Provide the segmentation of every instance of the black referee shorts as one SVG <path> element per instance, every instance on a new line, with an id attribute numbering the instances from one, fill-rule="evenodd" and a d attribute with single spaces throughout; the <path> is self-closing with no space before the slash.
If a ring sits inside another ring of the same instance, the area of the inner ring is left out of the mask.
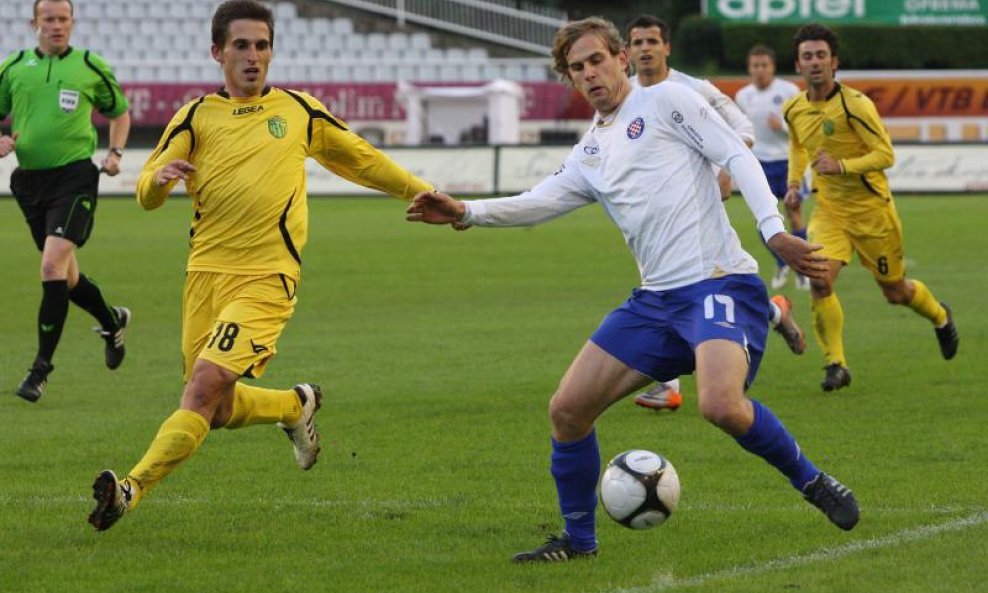
<path id="1" fill-rule="evenodd" d="M 47 236 L 57 236 L 71 241 L 80 247 L 85 244 L 93 228 L 98 195 L 99 170 L 91 160 L 85 159 L 51 169 L 39 170 L 24 170 L 18 167 L 11 176 L 10 187 L 24 215 L 38 250 L 42 250 Z"/>

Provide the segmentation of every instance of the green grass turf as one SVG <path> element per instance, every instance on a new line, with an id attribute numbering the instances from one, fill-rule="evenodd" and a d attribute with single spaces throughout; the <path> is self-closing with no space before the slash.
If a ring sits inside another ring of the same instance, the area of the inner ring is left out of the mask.
<path id="1" fill-rule="evenodd" d="M 984 389 L 986 350 L 984 230 L 988 209 L 986 196 L 901 197 L 909 270 L 953 306 L 963 343 L 954 362 L 941 361 L 930 325 L 905 308 L 887 306 L 870 277 L 855 263 L 843 273 L 837 286 L 846 314 L 846 345 L 855 383 L 834 395 L 819 391 L 823 361 L 814 343 L 803 357 L 792 356 L 774 334 L 753 394 L 774 408 L 811 458 L 854 488 L 864 512 L 854 532 L 842 533 L 806 504 L 771 467 L 747 454 L 697 415 L 691 377 L 684 380 L 687 401 L 677 414 L 654 414 L 622 401 L 600 419 L 598 433 L 604 458 L 635 446 L 660 451 L 676 463 L 683 485 L 681 507 L 666 525 L 649 532 L 630 532 L 598 513 L 601 556 L 592 561 L 556 566 L 514 566 L 507 559 L 560 527 L 548 465 L 547 400 L 568 363 L 604 314 L 624 300 L 637 279 L 635 266 L 618 233 L 595 206 L 535 229 L 453 231 L 404 223 L 401 203 L 382 199 L 314 199 L 299 305 L 261 386 L 287 386 L 300 381 L 322 382 L 328 398 L 318 418 L 325 443 L 323 457 L 310 473 L 296 469 L 287 440 L 273 426 L 214 432 L 195 456 L 149 495 L 140 508 L 104 535 L 86 524 L 93 476 L 104 466 L 124 472 L 135 463 L 180 396 L 179 321 L 189 208 L 182 198 L 146 214 L 130 200 L 102 200 L 93 242 L 81 252 L 82 269 L 100 282 L 109 300 L 134 310 L 126 363 L 116 372 L 103 369 L 101 345 L 86 314 L 72 309 L 45 398 L 33 406 L 12 395 L 34 352 L 39 261 L 13 200 L 0 200 L 0 336 L 0 592 L 188 591 L 499 592 L 800 591 L 983 592 L 988 554 L 988 402 Z M 740 198 L 727 203 L 744 242 L 769 274 L 770 266 Z M 808 295 L 789 289 L 801 325 L 809 327 Z"/>

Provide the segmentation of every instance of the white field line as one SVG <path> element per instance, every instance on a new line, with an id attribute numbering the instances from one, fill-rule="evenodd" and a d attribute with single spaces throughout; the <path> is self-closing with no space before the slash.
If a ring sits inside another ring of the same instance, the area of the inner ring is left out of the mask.
<path id="1" fill-rule="evenodd" d="M 612 590 L 610 593 L 652 593 L 689 588 L 715 581 L 733 579 L 739 577 L 748 577 L 829 560 L 837 559 L 864 551 L 878 549 L 895 547 L 908 543 L 928 539 L 947 532 L 958 531 L 985 524 L 988 520 L 988 512 L 979 512 L 968 516 L 941 524 L 927 525 L 907 529 L 877 538 L 856 541 L 799 555 L 775 559 L 760 563 L 731 567 L 678 580 L 671 574 L 648 586 Z"/>

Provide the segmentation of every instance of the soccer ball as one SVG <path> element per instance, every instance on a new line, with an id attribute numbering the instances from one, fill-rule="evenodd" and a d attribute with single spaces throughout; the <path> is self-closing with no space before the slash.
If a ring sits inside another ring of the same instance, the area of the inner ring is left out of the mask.
<path id="1" fill-rule="evenodd" d="M 630 450 L 620 454 L 610 461 L 601 478 L 599 491 L 601 503 L 610 517 L 622 525 L 632 529 L 650 529 L 663 523 L 677 506 L 680 494 L 680 482 L 674 466 L 661 455 L 645 450 Z"/>

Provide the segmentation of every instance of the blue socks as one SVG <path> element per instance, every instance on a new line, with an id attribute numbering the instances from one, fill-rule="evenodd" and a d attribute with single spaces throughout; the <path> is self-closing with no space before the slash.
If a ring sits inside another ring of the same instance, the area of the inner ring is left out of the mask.
<path id="1" fill-rule="evenodd" d="M 552 438 L 551 471 L 556 484 L 560 510 L 573 548 L 580 551 L 588 551 L 596 548 L 595 526 L 596 490 L 601 468 L 599 449 L 595 431 L 580 440 L 564 444 Z M 744 449 L 763 458 L 787 477 L 796 489 L 801 490 L 821 472 L 802 453 L 791 434 L 770 410 L 755 400 L 751 400 L 754 408 L 754 422 L 748 432 L 736 440 Z"/>
<path id="2" fill-rule="evenodd" d="M 573 548 L 580 551 L 589 551 L 596 548 L 595 527 L 595 510 L 597 503 L 597 495 L 596 488 L 600 473 L 600 453 L 595 433 L 593 430 L 589 435 L 578 441 L 567 443 L 561 443 L 552 438 L 551 473 L 555 479 L 560 509 L 565 521 L 565 529 L 569 536 Z"/>
<path id="3" fill-rule="evenodd" d="M 751 400 L 754 408 L 754 422 L 748 432 L 736 440 L 744 449 L 762 458 L 786 476 L 797 490 L 802 491 L 805 485 L 814 479 L 820 472 L 802 453 L 793 437 L 775 415 L 766 407 L 755 400 Z"/>

